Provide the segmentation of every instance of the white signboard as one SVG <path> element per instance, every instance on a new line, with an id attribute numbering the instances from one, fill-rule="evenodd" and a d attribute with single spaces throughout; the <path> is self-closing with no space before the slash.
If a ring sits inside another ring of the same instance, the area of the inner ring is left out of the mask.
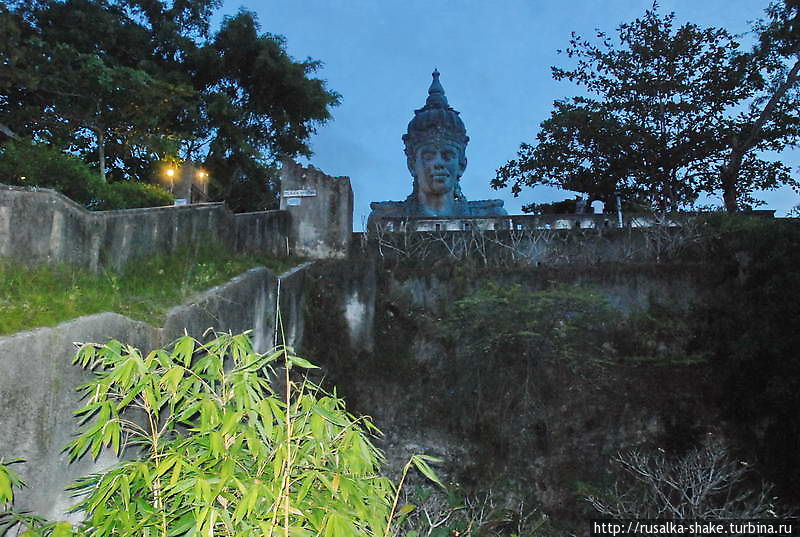
<path id="1" fill-rule="evenodd" d="M 317 196 L 317 191 L 314 189 L 303 189 L 299 190 L 285 190 L 282 195 L 286 198 L 313 197 Z"/>
<path id="2" fill-rule="evenodd" d="M 294 198 L 288 198 L 287 201 L 287 206 L 300 206 L 301 204 L 301 198 L 297 197 L 292 197 Z"/>

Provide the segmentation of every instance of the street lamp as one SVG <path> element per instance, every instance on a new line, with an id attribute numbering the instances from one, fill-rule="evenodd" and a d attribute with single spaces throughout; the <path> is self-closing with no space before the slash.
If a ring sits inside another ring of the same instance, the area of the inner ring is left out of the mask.
<path id="1" fill-rule="evenodd" d="M 170 167 L 166 169 L 166 174 L 169 180 L 170 184 L 170 193 L 174 192 L 173 191 L 174 183 L 174 178 L 175 172 L 174 168 Z"/>

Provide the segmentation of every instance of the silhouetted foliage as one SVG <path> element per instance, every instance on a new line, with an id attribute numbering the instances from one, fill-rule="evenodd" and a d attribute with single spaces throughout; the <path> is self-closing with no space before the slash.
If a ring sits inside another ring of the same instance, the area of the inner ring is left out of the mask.
<path id="1" fill-rule="evenodd" d="M 321 63 L 310 59 L 297 62 L 287 54 L 283 37 L 261 32 L 254 13 L 243 11 L 225 18 L 216 32 L 210 30 L 209 18 L 221 2 L 214 0 L 192 0 L 187 2 L 94 0 L 24 2 L 19 0 L 0 6 L 0 24 L 5 40 L 0 46 L 0 126 L 3 132 L 28 137 L 80 155 L 86 162 L 95 163 L 102 178 L 153 181 L 154 164 L 168 156 L 203 163 L 209 168 L 214 199 L 235 199 L 235 209 L 258 210 L 274 204 L 276 185 L 274 165 L 280 158 L 311 154 L 307 142 L 317 126 L 330 119 L 330 108 L 338 104 L 339 96 L 313 75 Z M 241 184 L 250 182 L 257 186 L 241 188 Z"/>
<path id="2" fill-rule="evenodd" d="M 728 210 L 757 203 L 751 196 L 753 191 L 798 184 L 786 165 L 761 158 L 757 150 L 779 150 L 797 140 L 798 120 L 796 111 L 781 93 L 775 108 L 765 115 L 760 104 L 774 92 L 768 81 L 781 66 L 774 54 L 743 53 L 734 37 L 724 29 L 702 27 L 689 23 L 676 28 L 673 14 L 661 15 L 655 7 L 633 22 L 620 25 L 615 36 L 599 31 L 593 41 L 574 34 L 565 53 L 577 63 L 571 68 L 552 67 L 554 79 L 572 81 L 586 90 L 586 95 L 555 101 L 551 116 L 542 123 L 535 144 L 522 143 L 517 157 L 499 169 L 492 185 L 496 188 L 510 186 L 516 196 L 526 187 L 549 185 L 586 193 L 607 201 L 613 192 L 661 211 L 678 209 L 693 204 L 700 194 L 725 191 Z M 733 150 L 740 152 L 735 167 L 730 162 Z M 723 182 L 721 171 L 724 167 L 728 174 Z"/>

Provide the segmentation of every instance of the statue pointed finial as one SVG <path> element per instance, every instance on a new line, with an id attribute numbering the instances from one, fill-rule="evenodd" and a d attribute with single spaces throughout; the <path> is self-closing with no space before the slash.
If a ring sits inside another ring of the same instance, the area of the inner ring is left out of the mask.
<path id="1" fill-rule="evenodd" d="M 440 73 L 436 67 L 432 74 L 432 82 L 428 91 L 429 95 L 426 101 L 426 107 L 439 108 L 448 108 L 448 103 L 443 88 L 439 80 Z"/>

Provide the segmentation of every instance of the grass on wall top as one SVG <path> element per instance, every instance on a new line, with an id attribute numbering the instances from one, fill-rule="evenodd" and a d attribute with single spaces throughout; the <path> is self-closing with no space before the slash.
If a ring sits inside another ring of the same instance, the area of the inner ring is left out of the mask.
<path id="1" fill-rule="evenodd" d="M 0 259 L 0 336 L 38 327 L 54 325 L 80 316 L 103 312 L 115 312 L 158 326 L 162 325 L 169 309 L 184 302 L 192 295 L 220 284 L 256 266 L 265 266 L 279 274 L 300 263 L 297 258 L 279 259 L 253 255 L 234 255 L 222 248 L 209 246 L 199 251 L 181 251 L 171 255 L 133 261 L 120 272 L 107 271 L 96 274 L 69 265 L 25 267 L 7 259 Z"/>

